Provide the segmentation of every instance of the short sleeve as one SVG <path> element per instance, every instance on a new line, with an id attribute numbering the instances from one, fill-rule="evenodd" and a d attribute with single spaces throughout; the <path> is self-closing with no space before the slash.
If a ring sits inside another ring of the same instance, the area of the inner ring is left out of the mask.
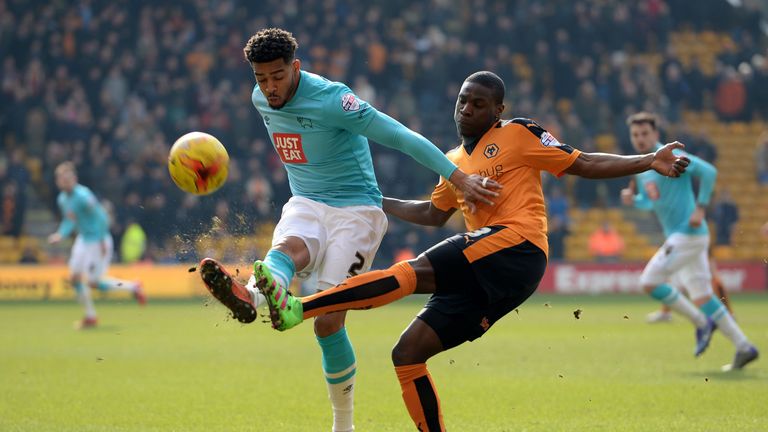
<path id="1" fill-rule="evenodd" d="M 516 118 L 511 121 L 520 126 L 515 126 L 516 140 L 520 150 L 520 154 L 525 164 L 534 168 L 545 171 L 560 177 L 566 169 L 570 167 L 581 152 L 566 144 L 560 142 L 553 136 L 531 119 Z"/>
<path id="2" fill-rule="evenodd" d="M 437 208 L 443 211 L 447 211 L 454 208 L 458 209 L 459 207 L 457 198 L 455 193 L 451 188 L 445 178 L 441 177 L 439 182 L 435 187 L 434 191 L 432 192 L 431 199 L 432 204 Z"/>
<path id="3" fill-rule="evenodd" d="M 376 116 L 377 110 L 367 102 L 361 99 L 356 95 L 345 85 L 338 83 L 334 83 L 334 88 L 328 101 L 325 105 L 325 113 L 326 121 L 331 125 L 346 130 L 355 134 L 362 134 L 367 128 L 370 123 Z"/>

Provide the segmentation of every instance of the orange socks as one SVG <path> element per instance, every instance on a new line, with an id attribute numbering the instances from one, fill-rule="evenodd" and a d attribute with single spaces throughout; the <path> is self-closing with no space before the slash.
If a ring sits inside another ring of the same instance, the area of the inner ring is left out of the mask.
<path id="1" fill-rule="evenodd" d="M 339 285 L 319 293 L 301 298 L 303 306 L 303 318 L 306 319 L 333 312 L 355 309 L 369 309 L 385 305 L 411 294 L 415 291 L 417 282 L 415 271 L 407 262 L 399 262 L 388 269 L 368 272 L 348 279 Z"/>
<path id="2" fill-rule="evenodd" d="M 332 312 L 354 309 L 370 309 L 388 304 L 415 292 L 417 281 L 414 269 L 406 262 L 400 262 L 385 270 L 373 271 L 347 279 L 344 283 L 322 292 L 302 298 L 304 320 Z M 425 363 L 413 365 L 397 366 L 395 369 L 402 388 L 403 398 L 412 419 L 420 431 L 438 432 L 445 430 L 443 423 L 439 400 Z"/>
<path id="3" fill-rule="evenodd" d="M 401 366 L 394 367 L 402 389 L 402 395 L 411 418 L 419 431 L 428 432 L 444 431 L 445 428 L 440 407 L 440 401 L 435 390 L 433 383 L 425 363 Z"/>

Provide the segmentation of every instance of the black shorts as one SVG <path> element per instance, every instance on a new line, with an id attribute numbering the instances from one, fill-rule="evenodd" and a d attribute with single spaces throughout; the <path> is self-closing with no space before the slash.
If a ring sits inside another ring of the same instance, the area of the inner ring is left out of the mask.
<path id="1" fill-rule="evenodd" d="M 435 272 L 436 290 L 418 316 L 436 332 L 446 350 L 481 336 L 499 319 L 522 304 L 537 288 L 546 267 L 546 254 L 528 240 L 515 245 L 494 246 L 481 258 L 471 261 L 465 252 L 469 246 L 509 228 L 501 226 L 491 226 L 469 233 L 456 235 L 436 245 L 425 252 Z"/>

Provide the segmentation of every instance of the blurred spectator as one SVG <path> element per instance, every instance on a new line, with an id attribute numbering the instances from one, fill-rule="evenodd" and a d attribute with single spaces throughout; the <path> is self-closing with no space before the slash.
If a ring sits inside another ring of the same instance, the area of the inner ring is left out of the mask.
<path id="1" fill-rule="evenodd" d="M 20 204 L 18 198 L 18 187 L 15 181 L 11 180 L 4 183 L 2 189 L 2 205 L 1 203 L 2 216 L 0 234 L 20 238 L 23 222 L 23 208 Z"/>
<path id="2" fill-rule="evenodd" d="M 143 256 L 146 250 L 147 242 L 146 234 L 139 224 L 132 220 L 128 222 L 128 224 L 121 239 L 120 248 L 120 253 L 121 261 L 128 264 L 138 262 Z"/>
<path id="3" fill-rule="evenodd" d="M 38 255 L 36 249 L 29 245 L 27 245 L 23 248 L 19 263 L 24 264 L 35 264 L 39 263 Z"/>
<path id="4" fill-rule="evenodd" d="M 565 120 L 563 125 L 561 141 L 565 143 L 573 143 L 573 145 L 578 146 L 587 139 L 586 130 L 579 117 L 575 112 L 571 111 L 565 115 Z"/>
<path id="5" fill-rule="evenodd" d="M 755 155 L 756 165 L 756 173 L 758 182 L 764 185 L 768 184 L 768 131 L 764 131 L 760 136 L 757 143 Z"/>
<path id="6" fill-rule="evenodd" d="M 599 104 L 595 86 L 593 82 L 587 80 L 582 82 L 579 87 L 578 95 L 576 97 L 574 104 L 575 111 L 578 113 L 583 124 L 588 128 L 594 128 L 597 122 L 597 115 L 598 111 L 596 108 Z"/>
<path id="7" fill-rule="evenodd" d="M 717 112 L 723 120 L 743 120 L 747 103 L 747 96 L 746 87 L 742 78 L 733 66 L 727 66 L 721 74 L 716 86 L 715 101 L 715 107 Z"/>
<path id="8" fill-rule="evenodd" d="M 290 194 L 284 170 L 275 158 L 263 126 L 250 101 L 254 77 L 242 57 L 242 48 L 251 31 L 274 24 L 295 31 L 300 40 L 312 40 L 297 51 L 306 68 L 352 84 L 358 95 L 428 137 L 445 151 L 455 146 L 457 139 L 451 111 L 459 85 L 469 72 L 490 68 L 515 85 L 508 88 L 508 117 L 533 117 L 550 128 L 553 134 L 586 151 L 595 151 L 590 138 L 614 130 L 620 138 L 621 149 L 629 151 L 622 123 L 628 112 L 668 110 L 673 121 L 683 109 L 701 110 L 713 103 L 723 118 L 748 121 L 751 109 L 768 119 L 768 64 L 765 60 L 766 40 L 760 33 L 758 12 L 719 0 L 700 0 L 693 9 L 687 0 L 548 2 L 476 0 L 470 10 L 445 0 L 356 2 L 349 0 L 329 0 L 301 3 L 271 0 L 261 2 L 205 1 L 180 0 L 172 4 L 118 0 L 107 2 L 35 2 L 0 0 L 0 105 L 0 128 L 3 149 L 23 148 L 22 158 L 33 157 L 42 161 L 42 181 L 33 187 L 54 208 L 52 168 L 65 159 L 75 161 L 85 183 L 117 205 L 117 229 L 125 230 L 129 219 L 141 221 L 151 244 L 147 255 L 171 259 L 163 250 L 175 236 L 207 231 L 219 200 L 225 200 L 231 217 L 247 219 L 247 224 L 237 222 L 237 234 L 251 234 L 261 222 L 272 221 Z M 176 189 L 164 171 L 164 155 L 175 138 L 191 130 L 202 130 L 218 136 L 231 154 L 231 180 L 215 197 L 187 198 Z M 403 162 L 402 156 L 372 144 L 372 151 L 384 193 L 397 196 L 424 196 L 435 183 L 428 171 Z M 734 28 L 719 50 L 717 77 L 695 55 L 684 64 L 668 43 L 671 30 L 685 29 L 726 31 Z M 613 203 L 612 182 L 577 180 L 575 205 L 582 207 Z M 29 172 L 23 181 L 16 180 L 16 208 L 24 210 Z M 664 56 L 658 69 L 648 67 L 647 54 Z M 384 245 L 382 253 L 391 257 L 395 249 Z M 449 231 L 435 230 L 443 238 Z"/>
<path id="9" fill-rule="evenodd" d="M 692 147 L 689 151 L 699 157 L 712 164 L 716 163 L 718 154 L 715 146 L 709 139 L 706 133 L 702 132 L 695 138 L 691 141 Z M 679 140 L 682 142 L 688 147 L 686 141 Z"/>
<path id="10" fill-rule="evenodd" d="M 30 181 L 30 174 L 25 165 L 25 154 L 23 148 L 16 148 L 11 153 L 11 157 L 0 171 L 0 190 L 2 201 L 2 207 L 0 233 L 16 237 L 21 236 L 23 227 L 27 201 L 26 189 Z"/>
<path id="11" fill-rule="evenodd" d="M 551 260 L 561 260 L 565 258 L 565 239 L 569 233 L 568 225 L 561 216 L 555 215 L 549 218 L 548 223 L 549 258 Z"/>
<path id="12" fill-rule="evenodd" d="M 25 164 L 26 158 L 25 152 L 23 148 L 16 148 L 11 153 L 11 158 L 6 169 L 6 177 L 10 180 L 15 182 L 19 190 L 18 193 L 23 194 L 26 187 L 30 181 L 30 173 Z"/>
<path id="13" fill-rule="evenodd" d="M 757 54 L 752 57 L 752 64 L 754 71 L 752 87 L 750 93 L 753 98 L 753 104 L 758 112 L 764 120 L 768 120 L 768 61 L 765 56 Z"/>
<path id="14" fill-rule="evenodd" d="M 739 221 L 739 211 L 737 206 L 733 200 L 728 188 L 724 187 L 718 195 L 712 206 L 712 220 L 716 225 L 716 245 L 730 245 L 733 227 Z"/>
<path id="15" fill-rule="evenodd" d="M 688 93 L 687 106 L 688 109 L 699 111 L 704 107 L 704 97 L 707 91 L 710 90 L 710 79 L 705 76 L 700 67 L 699 61 L 697 57 L 693 57 L 685 74 L 685 79 L 690 87 L 690 92 Z"/>
<path id="16" fill-rule="evenodd" d="M 559 218 L 561 222 L 567 226 L 570 222 L 568 211 L 569 209 L 569 205 L 568 200 L 559 184 L 555 184 L 550 188 L 549 195 L 546 199 L 547 208 L 550 218 Z"/>
<path id="17" fill-rule="evenodd" d="M 600 205 L 600 187 L 604 181 L 601 180 L 589 179 L 582 177 L 576 177 L 574 181 L 574 198 L 579 208 L 586 209 Z M 576 147 L 585 152 L 593 152 L 597 150 L 592 139 L 586 139 L 580 146 Z"/>
<path id="18" fill-rule="evenodd" d="M 617 230 L 608 221 L 604 221 L 589 237 L 589 253 L 599 262 L 617 262 L 623 253 L 625 246 L 623 239 Z"/>
<path id="19" fill-rule="evenodd" d="M 691 92 L 690 87 L 682 72 L 681 67 L 675 63 L 670 63 L 664 72 L 662 77 L 669 108 L 666 116 L 669 121 L 676 122 L 680 120 L 680 114 L 681 106 L 688 98 Z"/>
<path id="20" fill-rule="evenodd" d="M 407 247 L 402 247 L 395 250 L 394 253 L 392 262 L 395 263 L 403 261 L 411 260 L 416 258 L 416 254 L 412 248 L 405 246 Z"/>
<path id="21" fill-rule="evenodd" d="M 412 230 L 407 233 L 401 246 L 401 247 L 395 250 L 393 258 L 393 263 L 414 259 L 416 258 L 416 251 L 421 249 L 418 249 L 419 245 L 419 235 L 416 231 Z"/>

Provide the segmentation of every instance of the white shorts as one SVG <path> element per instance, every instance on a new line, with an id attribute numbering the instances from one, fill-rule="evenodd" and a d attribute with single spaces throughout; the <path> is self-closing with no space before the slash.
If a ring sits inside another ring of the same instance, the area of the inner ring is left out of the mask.
<path id="1" fill-rule="evenodd" d="M 68 265 L 71 274 L 81 274 L 86 282 L 95 282 L 105 274 L 108 268 L 112 258 L 113 248 L 113 241 L 110 234 L 104 240 L 97 242 L 85 242 L 82 237 L 78 234 L 73 245 Z M 104 244 L 105 251 L 102 250 L 102 244 Z"/>
<path id="2" fill-rule="evenodd" d="M 640 281 L 642 286 L 656 286 L 663 283 L 671 282 L 677 287 L 683 285 L 692 299 L 697 299 L 712 294 L 711 275 L 708 256 L 709 236 L 695 236 L 676 233 L 669 236 L 665 242 L 647 264 L 641 276 Z"/>
<path id="3" fill-rule="evenodd" d="M 297 237 L 303 239 L 310 253 L 310 262 L 304 269 L 297 269 L 296 277 L 306 279 L 312 275 L 317 278 L 317 289 L 323 290 L 338 284 L 346 278 L 369 270 L 388 226 L 388 221 L 382 209 L 376 206 L 354 206 L 337 208 L 305 198 L 293 196 L 283 207 L 280 220 L 274 230 L 272 243 L 273 247 L 286 237 Z"/>

